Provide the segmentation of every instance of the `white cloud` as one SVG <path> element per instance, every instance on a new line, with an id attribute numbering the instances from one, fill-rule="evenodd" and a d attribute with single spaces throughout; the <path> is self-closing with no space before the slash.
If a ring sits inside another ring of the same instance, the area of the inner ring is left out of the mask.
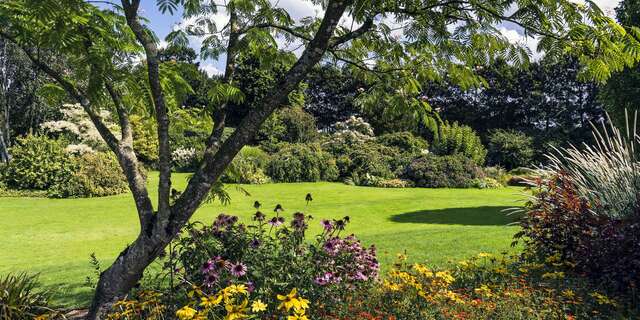
<path id="1" fill-rule="evenodd" d="M 210 77 L 215 75 L 219 75 L 223 74 L 223 71 L 217 68 L 214 64 L 208 63 L 203 63 L 200 65 L 200 69 L 201 69 L 207 73 Z"/>
<path id="2" fill-rule="evenodd" d="M 537 37 L 525 36 L 516 30 L 512 29 L 508 29 L 507 27 L 503 26 L 498 29 L 502 35 L 506 37 L 510 43 L 514 44 L 518 44 L 527 47 L 531 50 L 532 54 L 532 60 L 538 60 L 544 55 L 536 50 L 538 43 L 539 39 Z"/>

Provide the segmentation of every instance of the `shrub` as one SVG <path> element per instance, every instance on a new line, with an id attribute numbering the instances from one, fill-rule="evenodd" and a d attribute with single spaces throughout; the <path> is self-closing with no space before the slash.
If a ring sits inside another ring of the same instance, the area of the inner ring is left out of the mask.
<path id="1" fill-rule="evenodd" d="M 488 138 L 488 160 L 489 164 L 502 166 L 509 170 L 518 167 L 525 167 L 530 165 L 534 156 L 533 143 L 533 139 L 523 133 L 512 130 L 505 130 L 499 129 L 491 132 Z"/>
<path id="2" fill-rule="evenodd" d="M 279 146 L 278 151 L 273 155 L 271 160 L 267 169 L 267 173 L 273 180 L 281 182 L 313 182 L 322 180 L 333 181 L 338 178 L 338 171 L 335 160 L 330 155 L 322 150 L 318 144 L 292 144 L 284 143 Z"/>
<path id="3" fill-rule="evenodd" d="M 277 111 L 268 118 L 262 126 L 257 135 L 257 139 L 264 148 L 269 151 L 273 151 L 277 148 L 277 144 L 281 142 L 298 143 L 306 143 L 316 141 L 319 135 L 314 117 L 299 107 L 284 108 Z"/>
<path id="4" fill-rule="evenodd" d="M 418 158 L 412 161 L 406 168 L 403 174 L 403 178 L 413 181 L 417 187 L 428 187 L 437 188 L 441 187 L 450 188 L 467 188 L 473 186 L 473 180 L 482 176 L 481 170 L 477 167 L 475 163 L 461 154 L 444 156 L 438 156 L 429 154 Z"/>
<path id="5" fill-rule="evenodd" d="M 77 169 L 67 180 L 53 185 L 48 191 L 48 196 L 56 198 L 83 197 L 97 197 L 114 195 L 124 193 L 128 191 L 128 184 L 125 176 L 117 160 L 113 154 L 100 152 L 101 153 L 87 153 L 75 158 Z"/>
<path id="6" fill-rule="evenodd" d="M 419 137 L 415 137 L 411 132 L 397 132 L 395 133 L 389 133 L 378 137 L 377 141 L 382 144 L 389 147 L 394 147 L 399 149 L 404 152 L 416 154 L 419 154 L 428 148 L 428 143 L 423 139 Z"/>
<path id="7" fill-rule="evenodd" d="M 50 297 L 50 293 L 39 289 L 38 276 L 22 273 L 20 274 L 8 274 L 0 279 L 0 320 L 30 320 L 49 313 L 48 303 Z M 51 315 L 45 319 L 54 319 Z"/>
<path id="8" fill-rule="evenodd" d="M 509 173 L 503 168 L 498 166 L 493 166 L 495 167 L 487 167 L 483 169 L 484 175 L 488 178 L 494 179 L 498 182 L 503 185 L 508 185 L 509 180 L 512 178 L 512 175 Z"/>
<path id="9" fill-rule="evenodd" d="M 157 126 L 156 122 L 133 114 L 130 118 L 131 126 L 133 130 L 133 148 L 139 160 L 145 163 L 150 164 L 154 163 L 159 159 L 158 151 L 159 143 L 157 137 Z"/>
<path id="10" fill-rule="evenodd" d="M 12 160 L 5 169 L 5 183 L 10 187 L 20 189 L 32 189 L 45 190 L 54 185 L 66 181 L 76 171 L 77 167 L 69 155 L 65 151 L 63 141 L 49 139 L 45 136 L 38 136 L 30 135 L 23 138 L 17 138 L 17 144 L 11 148 Z"/>
<path id="11" fill-rule="evenodd" d="M 639 294 L 631 289 L 640 285 L 640 218 L 636 215 L 623 220 L 604 215 L 594 215 L 600 205 L 582 197 L 571 176 L 560 172 L 556 177 L 545 181 L 539 181 L 535 196 L 526 210 L 521 222 L 522 230 L 516 235 L 516 239 L 523 241 L 527 250 L 542 258 L 550 256 L 557 256 L 563 261 L 567 261 L 571 269 L 587 276 L 609 288 L 626 293 Z"/>
<path id="12" fill-rule="evenodd" d="M 463 125 L 459 125 L 456 121 L 452 124 L 447 124 L 440 127 L 438 136 L 434 141 L 432 145 L 432 151 L 438 155 L 448 155 L 461 154 L 472 160 L 475 164 L 480 165 L 484 164 L 487 152 L 476 132 L 470 127 Z"/>
<path id="13" fill-rule="evenodd" d="M 198 151 L 194 148 L 179 148 L 172 152 L 172 163 L 174 171 L 183 172 L 190 172 L 194 171 L 198 166 L 200 161 Z"/>
<path id="14" fill-rule="evenodd" d="M 374 143 L 366 143 L 355 147 L 346 154 L 348 160 L 343 158 L 339 168 L 342 176 L 349 177 L 356 175 L 364 175 L 366 174 L 380 178 L 391 178 L 393 175 L 391 167 L 391 163 L 394 159 L 392 155 L 394 152 L 388 148 Z"/>
<path id="15" fill-rule="evenodd" d="M 493 189 L 502 188 L 503 184 L 496 180 L 492 178 L 486 177 L 482 178 L 477 178 L 472 181 L 472 185 L 474 188 L 485 189 Z"/>
<path id="16" fill-rule="evenodd" d="M 264 173 L 269 163 L 270 159 L 269 155 L 257 147 L 245 146 L 238 154 L 231 163 L 221 178 L 222 182 L 229 183 L 258 184 L 269 183 L 269 177 Z"/>

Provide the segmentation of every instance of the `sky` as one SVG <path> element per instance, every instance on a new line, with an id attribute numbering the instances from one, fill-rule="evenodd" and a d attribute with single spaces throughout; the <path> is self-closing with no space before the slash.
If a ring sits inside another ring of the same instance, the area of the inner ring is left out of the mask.
<path id="1" fill-rule="evenodd" d="M 149 19 L 149 25 L 159 38 L 162 39 L 183 22 L 179 14 L 171 15 L 167 13 L 163 14 L 157 10 L 156 1 L 148 0 L 142 1 L 141 8 L 141 15 Z M 322 13 L 319 7 L 314 5 L 308 1 L 302 0 L 278 0 L 278 6 L 285 8 L 294 19 L 310 16 L 318 16 Z M 513 42 L 517 42 L 526 44 L 534 54 L 533 58 L 536 59 L 541 56 L 535 49 L 537 43 L 536 39 L 530 37 L 526 38 L 522 35 L 521 29 L 513 24 L 506 23 L 499 26 L 503 35 Z M 217 61 L 212 60 L 200 61 L 200 67 L 210 75 L 219 74 L 224 70 L 224 61 L 225 57 L 221 56 Z M 614 9 L 618 4 L 620 0 L 595 0 L 595 2 L 608 16 L 615 17 Z M 226 23 L 226 18 L 224 13 L 220 13 L 213 18 L 220 24 Z M 198 53 L 200 48 L 200 40 L 193 38 L 191 40 L 191 45 Z M 163 41 L 160 45 L 165 47 L 166 43 Z"/>

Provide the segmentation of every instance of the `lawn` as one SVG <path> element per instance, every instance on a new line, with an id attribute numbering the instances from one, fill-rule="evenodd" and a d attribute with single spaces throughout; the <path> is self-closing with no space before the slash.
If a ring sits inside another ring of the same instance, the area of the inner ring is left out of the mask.
<path id="1" fill-rule="evenodd" d="M 376 244 L 383 264 L 388 265 L 398 253 L 406 251 L 412 260 L 436 264 L 464 258 L 482 251 L 497 252 L 509 250 L 512 236 L 517 230 L 517 226 L 507 226 L 513 219 L 504 215 L 500 210 L 520 204 L 524 196 L 520 188 L 507 188 L 495 190 L 461 189 L 385 189 L 349 186 L 342 183 L 310 183 L 253 185 L 241 186 L 251 194 L 247 196 L 233 185 L 227 186 L 233 200 L 227 207 L 216 202 L 204 205 L 196 214 L 194 220 L 209 221 L 220 212 L 238 215 L 247 220 L 254 213 L 253 202 L 258 199 L 264 206 L 264 212 L 268 212 L 278 203 L 282 204 L 287 215 L 299 211 L 304 211 L 318 218 L 338 218 L 349 215 L 352 222 L 347 231 L 354 233 L 367 244 Z M 130 194 L 103 198 L 80 199 L 0 198 L 0 274 L 15 271 L 40 272 L 42 282 L 58 290 L 57 302 L 71 307 L 86 304 L 91 290 L 83 285 L 86 278 L 92 274 L 88 256 L 94 251 L 103 266 L 107 266 L 127 243 L 133 240 L 139 228 Z M 181 189 L 186 182 L 186 175 L 175 174 L 174 186 Z M 304 203 L 306 193 L 312 193 L 314 201 L 308 206 Z M 311 232 L 319 231 L 319 224 L 313 224 Z M 156 184 L 153 177 L 149 183 Z"/>

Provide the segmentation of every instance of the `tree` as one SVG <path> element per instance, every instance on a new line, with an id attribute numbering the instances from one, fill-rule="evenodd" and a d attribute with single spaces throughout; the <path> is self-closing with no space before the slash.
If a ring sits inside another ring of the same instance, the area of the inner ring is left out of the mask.
<path id="1" fill-rule="evenodd" d="M 603 107 L 598 101 L 598 85 L 590 81 L 582 81 L 578 79 L 580 64 L 574 59 L 568 59 L 557 62 L 544 61 L 532 63 L 527 69 L 522 70 L 500 61 L 478 71 L 489 84 L 484 88 L 474 88 L 466 91 L 457 86 L 433 84 L 429 85 L 425 93 L 444 120 L 461 122 L 472 127 L 487 141 L 491 131 L 495 129 L 509 129 L 523 132 L 535 139 L 536 160 L 541 161 L 545 159 L 543 154 L 550 150 L 547 144 L 562 145 L 573 144 L 578 145 L 590 139 L 591 123 L 605 119 Z"/>
<path id="2" fill-rule="evenodd" d="M 540 47 L 551 59 L 569 53 L 578 56 L 585 67 L 583 72 L 603 82 L 610 74 L 637 61 L 640 44 L 630 35 L 638 32 L 635 28 L 627 32 L 606 16 L 594 4 L 582 5 L 564 0 L 547 2 L 509 1 L 403 1 L 337 0 L 315 1 L 325 9 L 322 17 L 295 20 L 284 10 L 267 1 L 234 0 L 223 2 L 188 0 L 157 0 L 160 9 L 173 14 L 182 6 L 183 16 L 195 22 L 192 26 L 172 32 L 167 40 L 173 44 L 186 44 L 188 34 L 204 37 L 201 58 L 217 58 L 225 52 L 225 70 L 220 82 L 214 85 L 209 92 L 213 128 L 207 142 L 202 163 L 178 198 L 171 198 L 171 152 L 168 133 L 169 127 L 168 107 L 176 101 L 173 84 L 181 83 L 159 59 L 157 41 L 139 17 L 140 0 L 121 0 L 121 8 L 101 10 L 88 2 L 77 0 L 5 0 L 0 3 L 0 36 L 14 43 L 73 100 L 85 110 L 109 147 L 115 153 L 128 181 L 136 205 L 140 226 L 139 235 L 100 276 L 88 317 L 94 319 L 100 317 L 116 299 L 124 296 L 140 279 L 145 269 L 177 235 L 202 202 L 218 189 L 220 176 L 243 146 L 251 141 L 263 122 L 278 108 L 286 104 L 289 96 L 317 64 L 324 60 L 350 66 L 353 74 L 368 83 L 368 89 L 363 96 L 364 102 L 387 101 L 394 112 L 429 113 L 428 103 L 422 96 L 420 83 L 445 79 L 464 87 L 483 84 L 482 78 L 475 73 L 473 67 L 507 57 L 511 63 L 522 65 L 528 62 L 528 50 L 510 42 L 495 28 L 498 23 L 508 21 L 522 27 L 527 34 L 541 35 Z M 248 52 L 264 61 L 288 63 L 287 71 L 274 82 L 269 94 L 242 118 L 231 136 L 222 140 L 229 103 L 241 104 L 245 97 L 236 85 L 237 57 Z M 151 200 L 133 148 L 128 104 L 137 102 L 139 87 L 149 94 L 157 127 L 159 158 L 158 200 L 155 207 Z M 102 108 L 114 109 L 121 129 L 117 134 L 108 129 L 96 111 Z M 278 48 L 275 37 L 300 45 L 302 51 L 293 59 Z M 48 51 L 65 58 L 66 68 L 61 70 L 41 59 L 41 51 Z M 143 55 L 143 66 L 148 76 L 142 85 L 133 75 L 130 66 L 138 61 L 139 54 Z M 218 27 L 210 17 L 222 8 L 228 14 L 229 22 Z M 354 22 L 346 26 L 340 25 L 340 20 L 347 17 Z"/>
<path id="3" fill-rule="evenodd" d="M 640 108 L 640 69 L 636 66 L 631 66 L 626 68 L 621 72 L 612 76 L 602 90 L 601 95 L 601 100 L 604 104 L 614 123 L 619 127 L 625 127 L 626 123 L 625 112 L 627 112 L 631 119 L 634 112 L 637 112 Z M 616 16 L 619 23 L 628 26 L 640 26 L 640 1 L 636 0 L 622 0 L 616 8 Z"/>

